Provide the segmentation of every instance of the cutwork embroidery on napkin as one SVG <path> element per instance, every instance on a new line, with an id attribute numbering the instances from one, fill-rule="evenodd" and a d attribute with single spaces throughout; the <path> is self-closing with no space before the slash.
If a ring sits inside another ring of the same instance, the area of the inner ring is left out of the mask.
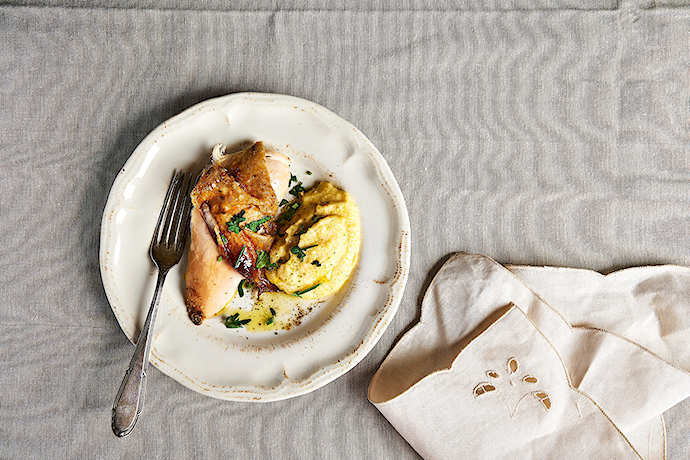
<path id="1" fill-rule="evenodd" d="M 505 367 L 505 373 L 494 370 L 490 370 L 486 371 L 486 375 L 491 380 L 482 382 L 476 385 L 473 391 L 474 397 L 477 398 L 489 395 L 495 395 L 499 396 L 503 399 L 507 406 L 510 417 L 514 418 L 522 401 L 526 398 L 531 397 L 540 402 L 543 408 L 547 411 L 551 409 L 551 399 L 549 395 L 546 391 L 534 388 L 539 382 L 538 378 L 530 374 L 526 374 L 521 377 L 517 377 L 520 365 L 516 357 L 512 357 L 507 360 Z M 517 402 L 514 407 L 511 407 L 507 393 L 518 393 Z"/>

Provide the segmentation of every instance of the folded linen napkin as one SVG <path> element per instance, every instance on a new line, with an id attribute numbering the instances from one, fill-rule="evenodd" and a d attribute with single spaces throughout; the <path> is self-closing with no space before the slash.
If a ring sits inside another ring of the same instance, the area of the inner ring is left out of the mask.
<path id="1" fill-rule="evenodd" d="M 550 296 L 558 299 L 569 313 L 565 315 L 548 303 L 512 273 L 520 274 L 520 267 L 511 267 L 512 272 L 484 256 L 459 254 L 450 259 L 434 278 L 424 298 L 420 323 L 405 335 L 389 354 L 370 384 L 369 399 L 424 458 L 641 458 L 652 460 L 664 457 L 662 412 L 690 395 L 690 373 L 635 343 L 625 336 L 592 327 L 574 327 L 564 318 L 577 316 L 578 305 L 570 303 L 584 298 L 576 295 L 555 295 L 563 289 L 575 290 L 569 284 L 541 283 L 555 288 L 545 289 Z M 543 281 L 535 272 L 525 270 L 532 280 Z M 674 284 L 664 283 L 656 291 Z M 640 325 L 629 330 L 641 331 Z M 606 325 L 617 322 L 613 317 Z M 690 280 L 688 272 L 680 270 Z"/>
<path id="2" fill-rule="evenodd" d="M 560 312 L 569 323 L 575 326 L 594 327 L 610 331 L 642 346 L 666 360 L 690 372 L 690 281 L 690 268 L 670 265 L 636 267 L 618 271 L 605 276 L 590 270 L 554 267 L 510 266 L 506 267 L 550 305 Z"/>

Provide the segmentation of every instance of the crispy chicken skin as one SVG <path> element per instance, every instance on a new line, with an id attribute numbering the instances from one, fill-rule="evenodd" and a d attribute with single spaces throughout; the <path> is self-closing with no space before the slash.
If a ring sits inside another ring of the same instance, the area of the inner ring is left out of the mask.
<path id="1" fill-rule="evenodd" d="M 262 251 L 269 251 L 278 228 L 273 220 L 278 210 L 278 197 L 282 197 L 287 191 L 289 179 L 289 159 L 278 152 L 265 149 L 262 142 L 258 142 L 244 151 L 226 156 L 221 148 L 216 147 L 212 156 L 212 163 L 202 174 L 191 195 L 193 206 L 191 225 L 191 245 L 186 277 L 186 301 L 189 318 L 197 325 L 220 312 L 231 299 L 237 290 L 237 286 L 243 278 L 257 286 L 259 293 L 277 290 L 266 278 L 263 269 L 256 269 L 256 257 Z M 248 224 L 266 220 L 252 229 Z"/>

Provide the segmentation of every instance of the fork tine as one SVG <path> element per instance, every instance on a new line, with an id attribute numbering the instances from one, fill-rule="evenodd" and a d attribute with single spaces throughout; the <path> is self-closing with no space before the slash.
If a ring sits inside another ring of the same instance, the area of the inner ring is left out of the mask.
<path id="1" fill-rule="evenodd" d="M 164 240 L 169 232 L 169 224 L 172 214 L 171 210 L 174 208 L 174 204 L 177 200 L 176 196 L 179 190 L 179 185 L 181 176 L 181 172 L 175 172 L 172 180 L 167 191 L 163 207 L 161 209 L 155 229 L 151 244 L 151 250 L 157 244 Z"/>
<path id="2" fill-rule="evenodd" d="M 170 234 L 168 237 L 168 246 L 179 252 L 183 249 L 188 223 L 188 218 L 190 210 L 190 188 L 192 180 L 192 175 L 185 174 L 181 180 L 179 191 L 175 205 L 174 216 L 174 220 L 170 227 Z"/>
<path id="3" fill-rule="evenodd" d="M 177 231 L 175 224 L 177 218 L 180 212 L 179 206 L 180 198 L 180 193 L 185 176 L 185 171 L 178 171 L 175 178 L 175 188 L 172 195 L 170 205 L 167 211 L 164 228 L 164 233 L 159 241 L 167 247 L 171 247 L 172 243 Z"/>

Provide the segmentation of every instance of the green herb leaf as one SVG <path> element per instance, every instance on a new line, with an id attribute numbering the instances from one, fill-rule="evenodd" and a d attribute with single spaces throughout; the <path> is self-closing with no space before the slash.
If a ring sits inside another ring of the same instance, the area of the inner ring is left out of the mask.
<path id="1" fill-rule="evenodd" d="M 277 268 L 277 263 L 270 263 L 270 258 L 268 252 L 262 250 L 257 253 L 256 266 L 257 269 L 264 268 L 272 269 Z"/>
<path id="2" fill-rule="evenodd" d="M 241 229 L 239 224 L 247 219 L 244 217 L 245 211 L 243 210 L 237 214 L 232 217 L 230 221 L 227 222 L 227 228 L 232 232 L 236 233 L 240 233 Z"/>
<path id="3" fill-rule="evenodd" d="M 250 319 L 246 319 L 240 320 L 239 317 L 239 313 L 236 313 L 226 318 L 225 325 L 228 328 L 238 328 L 242 327 L 247 324 L 252 320 Z"/>
<path id="4" fill-rule="evenodd" d="M 223 244 L 227 244 L 228 242 L 227 237 L 226 239 L 225 235 L 221 234 L 220 237 L 221 240 Z"/>
<path id="5" fill-rule="evenodd" d="M 320 286 L 323 283 L 318 283 L 318 284 L 300 291 L 293 293 L 294 296 L 300 297 L 304 294 L 313 290 Z"/>
<path id="6" fill-rule="evenodd" d="M 276 312 L 273 307 L 269 307 L 269 310 L 271 315 L 266 321 L 266 325 L 268 326 L 275 323 Z"/>
<path id="7" fill-rule="evenodd" d="M 261 219 L 257 220 L 256 220 L 246 225 L 245 228 L 248 228 L 255 233 L 259 231 L 259 230 L 262 225 L 270 220 L 270 216 L 267 216 Z"/>
<path id="8" fill-rule="evenodd" d="M 224 259 L 223 258 L 222 256 L 218 256 L 217 261 L 220 262 Z"/>
<path id="9" fill-rule="evenodd" d="M 302 249 L 297 246 L 293 246 L 291 249 L 291 253 L 296 255 L 300 260 L 301 261 L 303 261 L 306 255 Z"/>
<path id="10" fill-rule="evenodd" d="M 296 176 L 291 173 L 290 174 L 290 178 L 289 182 L 288 186 L 289 185 L 293 182 L 298 182 L 298 180 Z"/>
<path id="11" fill-rule="evenodd" d="M 306 172 L 307 175 L 312 175 L 312 171 L 308 170 Z"/>
<path id="12" fill-rule="evenodd" d="M 238 294 L 240 298 L 244 296 L 244 292 L 243 287 L 245 280 L 246 279 L 242 279 L 239 283 L 237 288 Z"/>
<path id="13" fill-rule="evenodd" d="M 240 266 L 242 258 L 246 249 L 246 245 L 243 245 L 241 250 L 238 256 L 234 265 L 234 268 L 238 268 Z"/>
<path id="14" fill-rule="evenodd" d="M 305 190 L 301 182 L 298 183 L 288 192 L 294 196 L 299 196 L 300 194 L 305 192 Z"/>
<path id="15" fill-rule="evenodd" d="M 285 199 L 282 199 L 280 203 L 279 202 L 279 207 L 281 207 L 287 204 L 289 204 L 289 201 Z"/>
<path id="16" fill-rule="evenodd" d="M 259 253 L 257 253 L 256 264 L 256 268 L 259 269 L 265 267 L 267 263 L 268 253 L 265 251 L 259 251 Z"/>
<path id="17" fill-rule="evenodd" d="M 312 261 L 312 265 L 314 265 L 318 267 L 321 267 L 321 263 L 317 260 L 313 260 L 315 261 Z"/>
<path id="18" fill-rule="evenodd" d="M 280 223 L 281 222 L 286 222 L 290 220 L 294 215 L 296 211 L 300 206 L 300 202 L 295 202 L 285 207 L 287 209 L 280 215 L 276 221 Z"/>
<path id="19" fill-rule="evenodd" d="M 300 225 L 300 227 L 298 231 L 293 235 L 297 236 L 305 233 L 309 230 L 303 225 Z"/>
<path id="20" fill-rule="evenodd" d="M 293 246 L 291 249 L 291 253 L 297 255 L 297 257 L 301 260 L 299 261 L 303 261 L 306 255 L 304 251 L 318 246 L 318 244 L 316 244 L 303 248 L 298 247 L 300 246 Z"/>

